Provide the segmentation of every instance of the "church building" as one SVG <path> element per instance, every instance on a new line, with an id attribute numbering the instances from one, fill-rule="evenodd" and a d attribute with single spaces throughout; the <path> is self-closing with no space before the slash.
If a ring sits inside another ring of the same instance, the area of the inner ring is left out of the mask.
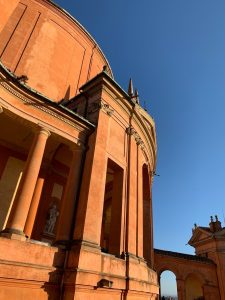
<path id="1" fill-rule="evenodd" d="M 152 183 L 155 172 L 157 150 L 155 125 L 153 119 L 140 105 L 138 94 L 130 80 L 128 92 L 124 91 L 114 79 L 110 65 L 97 43 L 81 24 L 64 10 L 49 0 L 0 0 L 0 300 L 153 300 L 160 299 L 160 275 L 163 270 L 170 269 L 176 273 L 179 300 L 225 300 L 225 231 L 218 219 L 212 220 L 209 228 L 196 226 L 189 242 L 196 250 L 196 256 L 153 249 Z"/>

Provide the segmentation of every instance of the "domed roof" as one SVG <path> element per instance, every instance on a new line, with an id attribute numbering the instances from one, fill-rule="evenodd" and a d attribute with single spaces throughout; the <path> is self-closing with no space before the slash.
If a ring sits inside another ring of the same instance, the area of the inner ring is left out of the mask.
<path id="1" fill-rule="evenodd" d="M 57 102 L 63 99 L 70 99 L 79 93 L 79 87 L 102 71 L 103 66 L 107 66 L 108 72 L 112 77 L 112 72 L 107 60 L 95 41 L 85 29 L 72 17 L 66 12 L 50 1 L 44 0 L 9 0 L 11 1 L 0 0 L 0 5 L 4 17 L 0 19 L 0 59 L 5 66 L 18 76 L 25 75 L 29 78 L 26 84 L 49 98 Z"/>

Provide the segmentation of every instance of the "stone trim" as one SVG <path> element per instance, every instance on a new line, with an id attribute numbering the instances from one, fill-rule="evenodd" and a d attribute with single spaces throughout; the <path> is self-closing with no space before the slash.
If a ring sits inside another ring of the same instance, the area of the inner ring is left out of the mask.
<path id="1" fill-rule="evenodd" d="M 195 255 L 186 254 L 175 252 L 165 250 L 155 249 L 154 248 L 154 253 L 157 254 L 161 255 L 174 257 L 181 258 L 185 259 L 190 260 L 196 261 L 203 262 L 211 264 L 214 264 L 214 262 L 208 258 Z"/>
<path id="2" fill-rule="evenodd" d="M 23 102 L 26 103 L 26 104 L 36 108 L 37 109 L 42 111 L 55 118 L 60 120 L 69 125 L 79 130 L 78 126 L 73 122 L 55 112 L 50 109 L 49 109 L 42 105 L 42 103 L 38 103 L 23 96 L 5 83 L 6 82 L 0 82 L 0 85 L 4 87 L 4 88 Z"/>
<path id="3" fill-rule="evenodd" d="M 113 110 L 108 104 L 103 102 L 101 99 L 99 102 L 94 102 L 89 105 L 88 110 L 88 114 L 91 114 L 97 111 L 101 110 L 105 113 L 110 116 L 112 116 L 114 112 L 114 108 Z"/>
<path id="4" fill-rule="evenodd" d="M 132 126 L 129 126 L 126 130 L 127 134 L 132 136 L 134 137 L 137 144 L 138 146 L 139 144 L 141 148 L 144 149 L 145 145 L 144 147 L 144 142 L 142 140 L 140 136 Z"/>
<path id="5" fill-rule="evenodd" d="M 39 127 L 39 131 L 37 131 L 46 135 L 48 138 L 51 134 L 51 132 L 47 129 L 43 127 Z"/>

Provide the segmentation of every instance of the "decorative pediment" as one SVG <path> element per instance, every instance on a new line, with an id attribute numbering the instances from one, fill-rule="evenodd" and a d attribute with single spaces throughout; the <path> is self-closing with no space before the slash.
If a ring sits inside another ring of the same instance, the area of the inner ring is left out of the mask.
<path id="1" fill-rule="evenodd" d="M 189 245 L 193 246 L 197 243 L 204 241 L 210 238 L 211 236 L 212 238 L 212 231 L 211 233 L 208 229 L 200 228 L 202 227 L 197 227 L 194 231 L 193 229 L 193 234 L 191 238 L 188 243 Z"/>

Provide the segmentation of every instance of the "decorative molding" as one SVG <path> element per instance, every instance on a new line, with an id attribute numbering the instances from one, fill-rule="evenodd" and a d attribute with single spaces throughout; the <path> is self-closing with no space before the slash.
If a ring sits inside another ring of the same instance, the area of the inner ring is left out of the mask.
<path id="1" fill-rule="evenodd" d="M 41 133 L 47 136 L 48 138 L 51 134 L 51 132 L 47 129 L 44 127 L 39 127 L 39 132 L 37 133 Z"/>
<path id="2" fill-rule="evenodd" d="M 60 120 L 69 125 L 79 130 L 79 126 L 78 126 L 71 121 L 66 118 L 61 116 L 55 112 L 50 109 L 46 108 L 42 103 L 36 103 L 35 101 L 28 99 L 17 92 L 12 88 L 8 86 L 9 85 L 4 82 L 0 82 L 0 86 L 1 85 L 8 91 L 19 99 L 27 105 L 29 105 L 36 108 L 37 109 L 42 111 L 55 118 Z"/>
<path id="3" fill-rule="evenodd" d="M 149 160 L 148 156 L 146 152 L 147 152 L 147 150 L 143 141 L 140 136 L 135 129 L 131 126 L 130 126 L 126 129 L 126 133 L 129 135 L 133 136 L 136 142 L 136 143 L 140 148 L 141 149 L 146 160 L 146 163 L 149 164 Z"/>
<path id="4" fill-rule="evenodd" d="M 140 146 L 141 149 L 144 149 L 145 148 L 144 143 L 140 136 L 135 129 L 131 126 L 129 126 L 126 131 L 128 135 L 132 135 L 135 139 L 136 142 L 138 146 Z"/>
<path id="5" fill-rule="evenodd" d="M 108 104 L 103 102 L 103 101 L 99 100 L 101 101 L 91 103 L 88 109 L 88 114 L 94 113 L 95 112 L 99 110 L 101 110 L 107 114 L 107 115 L 112 116 L 114 112 L 114 111 Z"/>

